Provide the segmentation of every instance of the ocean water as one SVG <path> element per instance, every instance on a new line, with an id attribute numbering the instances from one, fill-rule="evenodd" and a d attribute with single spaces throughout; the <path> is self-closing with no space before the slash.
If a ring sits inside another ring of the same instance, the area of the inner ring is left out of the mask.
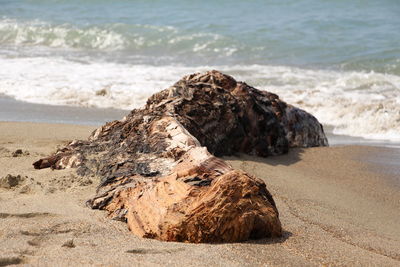
<path id="1" fill-rule="evenodd" d="M 129 109 L 142 106 L 150 95 L 171 85 L 184 75 L 194 72 L 217 69 L 258 88 L 274 92 L 287 102 L 298 106 L 314 114 L 322 123 L 333 127 L 333 133 L 385 140 L 400 140 L 400 2 L 396 0 L 263 0 L 240 1 L 236 0 L 193 1 L 183 0 L 114 0 L 0 0 L 0 94 L 26 102 L 59 105 Z M 106 94 L 97 94 L 104 89 Z"/>

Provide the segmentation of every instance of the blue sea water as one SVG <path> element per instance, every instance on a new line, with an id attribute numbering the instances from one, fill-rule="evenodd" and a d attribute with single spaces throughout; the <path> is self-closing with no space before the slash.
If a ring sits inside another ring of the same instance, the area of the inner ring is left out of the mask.
<path id="1" fill-rule="evenodd" d="M 178 0 L 115 0 L 0 0 L 0 93 L 28 102 L 83 106 L 112 107 L 128 109 L 142 105 L 147 97 L 156 91 L 168 87 L 185 74 L 212 69 L 219 69 L 256 87 L 278 93 L 286 101 L 297 105 L 315 114 L 320 121 L 334 127 L 336 133 L 382 139 L 400 139 L 400 2 L 396 0 L 279 0 L 252 0 L 246 1 L 230 0 L 200 1 Z M 107 96 L 96 95 L 97 90 L 106 89 Z"/>

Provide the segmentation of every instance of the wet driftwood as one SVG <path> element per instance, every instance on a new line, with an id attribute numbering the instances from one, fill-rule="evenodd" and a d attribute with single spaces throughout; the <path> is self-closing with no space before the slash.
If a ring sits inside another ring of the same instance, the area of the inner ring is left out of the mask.
<path id="1" fill-rule="evenodd" d="M 74 141 L 51 156 L 35 162 L 34 167 L 39 169 L 49 167 L 56 169 L 75 167 L 79 175 L 95 175 L 102 178 L 96 194 L 88 203 L 92 208 L 107 210 L 112 218 L 126 221 L 131 231 L 139 236 L 169 241 L 196 242 L 233 242 L 256 238 L 280 236 L 282 231 L 278 213 L 275 203 L 264 182 L 232 167 L 217 157 L 240 152 L 264 157 L 286 153 L 290 147 L 326 146 L 327 141 L 320 123 L 311 115 L 280 100 L 277 95 L 256 89 L 219 72 L 210 72 L 186 76 L 171 87 L 151 96 L 144 108 L 134 110 L 122 120 L 110 122 L 93 132 L 87 141 Z"/>

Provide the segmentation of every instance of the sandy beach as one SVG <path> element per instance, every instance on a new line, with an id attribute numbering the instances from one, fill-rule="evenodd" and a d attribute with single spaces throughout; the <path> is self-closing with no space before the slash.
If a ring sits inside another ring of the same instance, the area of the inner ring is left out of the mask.
<path id="1" fill-rule="evenodd" d="M 0 4 L 0 266 L 346 266 L 400 266 L 400 30 L 399 1 L 261 1 L 184 1 L 4 0 Z"/>
<path id="2" fill-rule="evenodd" d="M 259 240 L 230 244 L 189 244 L 160 242 L 155 240 L 139 238 L 131 234 L 124 223 L 110 220 L 104 212 L 87 208 L 84 203 L 94 192 L 98 182 L 94 178 L 77 176 L 73 170 L 53 171 L 49 169 L 34 170 L 31 164 L 35 160 L 52 152 L 59 146 L 73 139 L 85 139 L 96 127 L 90 126 L 17 122 L 0 122 L 0 266 L 23 264 L 38 266 L 134 266 L 164 265 L 179 266 L 324 266 L 398 266 L 400 262 L 400 225 L 400 194 L 399 167 L 396 162 L 400 155 L 400 151 L 396 149 L 364 146 L 341 146 L 324 148 L 294 149 L 287 155 L 268 158 L 257 158 L 244 155 L 225 158 L 230 164 L 264 180 L 277 203 L 284 232 L 284 238 Z"/>

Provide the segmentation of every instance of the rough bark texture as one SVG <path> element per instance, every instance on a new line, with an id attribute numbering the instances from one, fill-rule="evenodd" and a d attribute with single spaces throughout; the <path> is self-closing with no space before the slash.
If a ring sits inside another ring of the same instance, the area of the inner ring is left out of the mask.
<path id="1" fill-rule="evenodd" d="M 171 241 L 194 242 L 233 242 L 256 238 L 280 236 L 282 231 L 277 208 L 264 182 L 232 167 L 214 156 L 230 155 L 238 152 L 261 156 L 277 155 L 287 152 L 290 147 L 326 146 L 327 141 L 320 123 L 311 115 L 280 100 L 277 95 L 256 89 L 219 72 L 212 71 L 201 74 L 193 74 L 185 77 L 169 88 L 151 96 L 144 108 L 134 110 L 122 120 L 110 122 L 93 132 L 87 141 L 74 141 L 51 156 L 33 163 L 35 168 L 76 168 L 79 175 L 96 175 L 102 178 L 95 196 L 87 202 L 93 208 L 107 210 L 112 218 L 126 221 L 132 232 L 139 236 Z"/>

